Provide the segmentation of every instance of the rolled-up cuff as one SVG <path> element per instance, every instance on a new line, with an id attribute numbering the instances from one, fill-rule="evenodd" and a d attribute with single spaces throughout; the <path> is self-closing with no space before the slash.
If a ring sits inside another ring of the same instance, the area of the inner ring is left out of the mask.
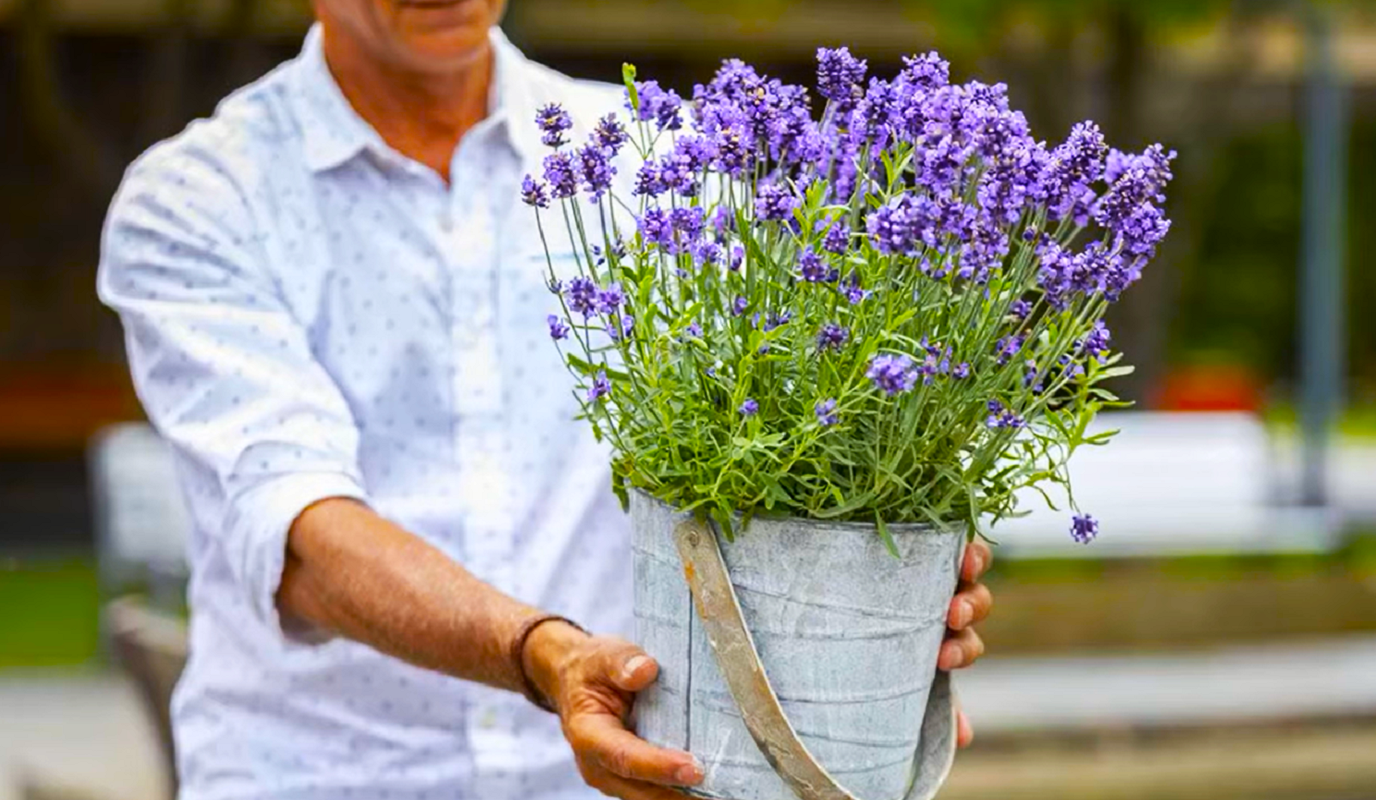
<path id="1" fill-rule="evenodd" d="M 285 630 L 277 610 L 276 595 L 281 583 L 289 531 L 298 516 L 310 505 L 328 498 L 351 498 L 367 503 L 367 495 L 357 480 L 346 473 L 317 472 L 286 475 L 255 487 L 239 496 L 234 502 L 226 525 L 231 565 L 254 613 L 263 623 L 294 640 L 309 640 L 304 630 Z"/>

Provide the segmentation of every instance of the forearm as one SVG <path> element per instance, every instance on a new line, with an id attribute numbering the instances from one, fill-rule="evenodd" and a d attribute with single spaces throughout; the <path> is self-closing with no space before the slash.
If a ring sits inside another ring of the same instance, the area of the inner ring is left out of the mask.
<path id="1" fill-rule="evenodd" d="M 354 501 L 333 498 L 314 505 L 301 514 L 290 530 L 286 563 L 277 599 L 282 612 L 422 667 L 517 692 L 523 680 L 508 650 L 521 625 L 539 610 L 515 600 L 482 581 L 434 547 Z"/>

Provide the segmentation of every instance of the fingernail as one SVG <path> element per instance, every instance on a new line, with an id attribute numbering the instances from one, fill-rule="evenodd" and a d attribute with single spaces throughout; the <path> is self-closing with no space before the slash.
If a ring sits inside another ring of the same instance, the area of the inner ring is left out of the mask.
<path id="1" fill-rule="evenodd" d="M 975 550 L 972 558 L 974 570 L 977 575 L 983 573 L 985 566 L 983 552 Z"/>
<path id="2" fill-rule="evenodd" d="M 701 782 L 703 778 L 703 770 L 695 757 L 691 764 L 687 764 L 679 768 L 676 774 L 676 778 L 681 784 L 688 785 L 695 785 Z"/>
<path id="3" fill-rule="evenodd" d="M 623 670 L 623 678 L 626 680 L 632 680 L 639 669 L 650 662 L 647 656 L 638 655 L 629 659 L 625 664 Z"/>
<path id="4" fill-rule="evenodd" d="M 957 614 L 959 626 L 963 627 L 969 625 L 973 618 L 974 609 L 971 603 L 967 601 L 962 601 L 959 605 L 959 609 Z"/>

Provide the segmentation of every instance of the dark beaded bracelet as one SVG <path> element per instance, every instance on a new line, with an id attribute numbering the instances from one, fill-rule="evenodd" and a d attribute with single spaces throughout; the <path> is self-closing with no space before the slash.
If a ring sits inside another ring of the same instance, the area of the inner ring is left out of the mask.
<path id="1" fill-rule="evenodd" d="M 586 629 L 569 619 L 555 614 L 546 614 L 533 617 L 524 622 L 512 640 L 510 658 L 517 672 L 521 677 L 523 694 L 536 706 L 552 713 L 558 713 L 551 701 L 542 694 L 525 669 L 524 660 L 524 650 L 528 639 L 537 628 L 549 622 L 562 622 L 586 634 Z"/>

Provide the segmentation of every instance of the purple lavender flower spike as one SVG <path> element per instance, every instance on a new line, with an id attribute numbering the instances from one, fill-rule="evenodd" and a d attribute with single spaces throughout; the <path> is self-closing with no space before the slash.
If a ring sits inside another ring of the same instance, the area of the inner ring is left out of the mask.
<path id="1" fill-rule="evenodd" d="M 905 193 L 870 214 L 867 220 L 868 232 L 878 250 L 886 253 L 915 254 L 920 246 L 939 251 L 949 242 L 972 242 L 981 233 L 975 209 L 956 199 L 935 200 L 928 196 Z M 997 238 L 1001 233 L 994 230 L 989 247 L 994 251 L 998 250 Z"/>
<path id="2" fill-rule="evenodd" d="M 925 90 L 933 90 L 949 85 L 950 66 L 948 62 L 943 59 L 934 51 L 923 55 L 903 58 L 904 67 L 900 75 L 901 79 L 907 83 Z"/>
<path id="3" fill-rule="evenodd" d="M 813 250 L 808 249 L 803 252 L 799 260 L 799 275 L 804 282 L 815 283 L 834 282 L 839 279 L 839 272 L 828 264 L 825 259 Z"/>
<path id="4" fill-rule="evenodd" d="M 586 317 L 590 316 L 595 312 L 597 288 L 591 279 L 584 277 L 577 277 L 570 281 L 566 290 L 566 300 L 571 310 Z"/>
<path id="5" fill-rule="evenodd" d="M 550 203 L 550 195 L 548 186 L 544 182 L 536 180 L 532 175 L 526 175 L 522 183 L 521 196 L 524 203 L 535 208 L 548 208 Z"/>
<path id="6" fill-rule="evenodd" d="M 999 365 L 1005 364 L 1021 350 L 1024 342 L 1024 336 L 1020 335 L 1010 335 L 1000 339 L 996 345 L 996 353 Z"/>
<path id="7" fill-rule="evenodd" d="M 594 201 L 599 201 L 610 190 L 616 170 L 603 149 L 591 144 L 577 150 L 577 162 L 584 189 Z"/>
<path id="8" fill-rule="evenodd" d="M 1093 208 L 1093 218 L 1100 226 L 1116 234 L 1124 240 L 1124 249 L 1136 255 L 1150 254 L 1170 226 L 1158 209 L 1150 210 L 1164 202 L 1164 188 L 1172 180 L 1171 163 L 1176 156 L 1175 151 L 1167 152 L 1158 144 L 1135 156 L 1111 150 L 1104 175 L 1111 187 Z"/>
<path id="9" fill-rule="evenodd" d="M 971 367 L 969 363 L 963 362 L 956 365 L 953 369 L 951 374 L 956 379 L 963 380 L 969 377 L 971 373 Z"/>
<path id="10" fill-rule="evenodd" d="M 883 253 L 896 254 L 904 254 L 910 252 L 914 245 L 910 222 L 910 208 L 913 201 L 909 195 L 903 196 L 881 207 L 870 214 L 867 219 L 868 232 L 876 249 Z"/>
<path id="11" fill-rule="evenodd" d="M 900 95 L 899 88 L 892 83 L 876 78 L 871 78 L 865 94 L 852 115 L 849 125 L 853 141 L 857 145 L 868 143 L 875 153 L 887 147 L 895 134 L 895 113 L 898 106 Z"/>
<path id="12" fill-rule="evenodd" d="M 921 344 L 923 356 L 916 369 L 925 385 L 932 385 L 937 375 L 944 375 L 950 373 L 950 347 L 944 348 L 936 344 L 929 343 L 925 336 Z"/>
<path id="13" fill-rule="evenodd" d="M 682 104 L 680 96 L 671 89 L 667 90 L 661 88 L 657 81 L 638 82 L 636 85 L 639 102 L 637 117 L 640 121 L 653 121 L 660 130 L 678 130 L 683 126 L 680 112 Z M 628 99 L 627 108 L 631 107 Z"/>
<path id="14" fill-rule="evenodd" d="M 1047 202 L 1051 220 L 1070 218 L 1082 225 L 1087 219 L 1095 198 L 1092 186 L 1103 176 L 1108 147 L 1098 126 L 1092 122 L 1084 122 L 1074 126 L 1068 139 L 1052 151 L 1042 177 L 1042 184 L 1038 191 L 1039 197 Z"/>
<path id="15" fill-rule="evenodd" d="M 588 402 L 596 402 L 611 394 L 611 381 L 607 379 L 607 374 L 603 370 L 599 369 L 594 377 L 592 386 L 588 387 Z"/>
<path id="16" fill-rule="evenodd" d="M 614 114 L 609 114 L 600 119 L 592 135 L 594 144 L 609 157 L 614 157 L 628 140 L 629 136 L 624 127 Z"/>
<path id="17" fill-rule="evenodd" d="M 598 401 L 608 396 L 611 391 L 611 384 L 604 371 L 599 370 L 594 379 L 592 385 L 587 389 L 586 398 L 586 402 L 593 402 Z"/>
<path id="18" fill-rule="evenodd" d="M 1027 319 L 1032 310 L 1032 306 L 1030 302 L 1020 299 L 1015 301 L 1011 304 L 1008 312 L 1010 316 L 1014 321 L 1021 322 Z"/>
<path id="19" fill-rule="evenodd" d="M 823 239 L 823 249 L 833 254 L 842 255 L 846 253 L 850 243 L 850 231 L 848 223 L 844 220 L 837 220 L 828 230 Z"/>
<path id="20" fill-rule="evenodd" d="M 626 338 L 629 338 L 633 331 L 634 325 L 634 317 L 628 314 L 615 315 L 605 324 L 604 329 L 613 341 L 620 341 Z M 619 325 L 616 323 L 619 318 Z"/>
<path id="21" fill-rule="evenodd" d="M 570 154 L 566 152 L 556 152 L 546 157 L 543 163 L 545 180 L 548 182 L 552 196 L 557 199 L 565 199 L 574 197 L 578 190 L 578 175 L 575 170 Z"/>
<path id="22" fill-rule="evenodd" d="M 672 248 L 674 244 L 674 227 L 668 213 L 659 207 L 651 207 L 646 210 L 637 221 L 638 231 L 647 245 L 657 245 L 662 248 L 667 249 Z"/>
<path id="23" fill-rule="evenodd" d="M 758 220 L 776 220 L 781 221 L 790 219 L 799 202 L 786 187 L 776 184 L 768 184 L 759 188 L 755 202 L 755 212 Z"/>
<path id="24" fill-rule="evenodd" d="M 711 143 L 702 137 L 689 135 L 679 139 L 673 151 L 663 157 L 659 163 L 658 170 L 659 182 L 668 190 L 672 190 L 684 197 L 695 197 L 699 190 L 699 176 L 713 160 L 715 151 Z"/>
<path id="25" fill-rule="evenodd" d="M 1026 426 L 1025 421 L 1015 412 L 1011 409 L 1005 407 L 999 400 L 990 400 L 987 406 L 989 414 L 986 423 L 987 427 L 993 430 L 1019 430 Z"/>
<path id="26" fill-rule="evenodd" d="M 743 132 L 730 127 L 720 133 L 717 140 L 716 166 L 722 172 L 732 177 L 740 178 L 752 168 L 756 160 L 755 154 L 748 144 L 748 140 Z"/>
<path id="27" fill-rule="evenodd" d="M 792 313 L 787 310 L 780 313 L 771 313 L 766 319 L 762 330 L 768 332 L 787 324 L 792 321 Z"/>
<path id="28" fill-rule="evenodd" d="M 1111 332 L 1103 321 L 1099 320 L 1095 324 L 1094 328 L 1081 341 L 1079 349 L 1085 356 L 1092 358 L 1099 358 L 1106 354 L 1109 350 L 1112 336 Z"/>
<path id="29" fill-rule="evenodd" d="M 1107 158 L 1103 179 L 1110 184 L 1118 183 L 1127 173 L 1140 169 L 1144 174 L 1148 186 L 1152 187 L 1151 198 L 1157 202 L 1163 201 L 1159 194 L 1173 179 L 1171 164 L 1177 157 L 1176 151 L 1166 151 L 1160 143 L 1148 147 L 1142 154 L 1133 154 L 1111 149 Z"/>
<path id="30" fill-rule="evenodd" d="M 998 429 L 1000 426 L 1000 416 L 1004 409 L 1002 403 L 997 400 L 990 400 L 987 404 L 988 416 L 986 422 L 986 426 L 991 429 Z"/>
<path id="31" fill-rule="evenodd" d="M 857 186 L 860 170 L 857 162 L 860 154 L 859 145 L 855 140 L 855 135 L 839 132 L 832 149 L 830 170 L 833 175 L 830 198 L 832 202 L 848 204 L 852 197 Z"/>
<path id="32" fill-rule="evenodd" d="M 553 340 L 558 341 L 566 339 L 570 331 L 570 327 L 557 315 L 551 314 L 547 316 L 547 322 L 550 336 Z"/>
<path id="33" fill-rule="evenodd" d="M 687 241 L 693 241 L 698 239 L 706 228 L 706 212 L 702 207 L 696 206 L 675 208 L 671 211 L 670 216 L 671 221 L 677 233 Z"/>
<path id="34" fill-rule="evenodd" d="M 834 49 L 819 48 L 817 52 L 818 72 L 818 93 L 834 103 L 838 113 L 848 113 L 863 95 L 863 87 L 867 70 L 867 61 L 854 58 L 846 46 Z"/>
<path id="35" fill-rule="evenodd" d="M 828 427 L 836 425 L 839 421 L 839 417 L 836 412 L 837 402 L 835 399 L 827 399 L 817 403 L 814 409 L 814 412 L 821 426 Z"/>
<path id="36" fill-rule="evenodd" d="M 866 375 L 876 386 L 891 397 L 912 390 L 918 377 L 911 358 L 905 355 L 880 354 L 872 360 Z"/>
<path id="37" fill-rule="evenodd" d="M 1075 514 L 1072 521 L 1071 534 L 1074 541 L 1081 544 L 1088 544 L 1096 539 L 1099 531 L 1099 522 L 1091 515 L 1083 515 Z"/>
<path id="38" fill-rule="evenodd" d="M 733 246 L 730 261 L 728 265 L 728 269 L 734 272 L 739 271 L 743 263 L 745 256 L 745 251 L 743 246 L 738 244 Z"/>
<path id="39" fill-rule="evenodd" d="M 704 209 L 700 207 L 680 207 L 672 210 L 669 215 L 674 237 L 673 246 L 669 249 L 672 254 L 690 251 L 692 245 L 700 239 L 706 224 L 706 218 Z"/>
<path id="40" fill-rule="evenodd" d="M 694 338 L 701 339 L 703 335 L 702 329 L 699 323 L 695 321 L 689 324 L 686 329 L 686 333 Z"/>
<path id="41" fill-rule="evenodd" d="M 633 190 L 633 194 L 637 196 L 658 196 L 668 190 L 661 177 L 658 166 L 655 162 L 647 161 L 638 169 Z"/>
<path id="42" fill-rule="evenodd" d="M 817 348 L 822 351 L 833 350 L 838 351 L 842 349 L 848 340 L 850 335 L 848 329 L 835 323 L 828 323 L 822 327 L 817 336 Z"/>
<path id="43" fill-rule="evenodd" d="M 749 308 L 749 301 L 743 296 L 737 296 L 733 302 L 731 310 L 733 316 L 737 316 L 738 317 L 744 314 Z"/>
<path id="44" fill-rule="evenodd" d="M 731 208 L 725 204 L 720 204 L 712 211 L 710 223 L 714 236 L 719 243 L 725 244 L 729 236 L 735 229 L 735 218 Z"/>
<path id="45" fill-rule="evenodd" d="M 759 405 L 756 400 L 747 398 L 741 405 L 739 409 L 740 414 L 745 417 L 753 417 L 759 412 Z"/>
<path id="46" fill-rule="evenodd" d="M 1165 238 L 1171 227 L 1171 221 L 1165 217 L 1164 212 L 1156 206 L 1144 203 L 1136 208 L 1121 224 L 1118 230 L 1119 240 L 1122 244 L 1122 250 L 1134 256 L 1150 258 L 1155 254 L 1157 245 Z"/>
<path id="47" fill-rule="evenodd" d="M 597 311 L 603 314 L 611 314 L 619 310 L 625 298 L 621 286 L 617 283 L 611 283 L 605 288 L 597 291 L 595 300 Z"/>
<path id="48" fill-rule="evenodd" d="M 861 287 L 860 280 L 858 274 L 852 273 L 841 288 L 843 294 L 851 305 L 858 305 L 865 300 L 869 293 Z"/>
<path id="49" fill-rule="evenodd" d="M 549 147 L 557 148 L 567 143 L 567 139 L 562 134 L 572 128 L 572 120 L 570 115 L 558 104 L 551 103 L 539 109 L 536 116 L 536 125 L 542 132 L 542 142 Z"/>
<path id="50" fill-rule="evenodd" d="M 704 240 L 696 243 L 691 247 L 691 253 L 695 265 L 700 268 L 714 266 L 722 262 L 723 254 L 721 245 L 714 241 Z"/>

